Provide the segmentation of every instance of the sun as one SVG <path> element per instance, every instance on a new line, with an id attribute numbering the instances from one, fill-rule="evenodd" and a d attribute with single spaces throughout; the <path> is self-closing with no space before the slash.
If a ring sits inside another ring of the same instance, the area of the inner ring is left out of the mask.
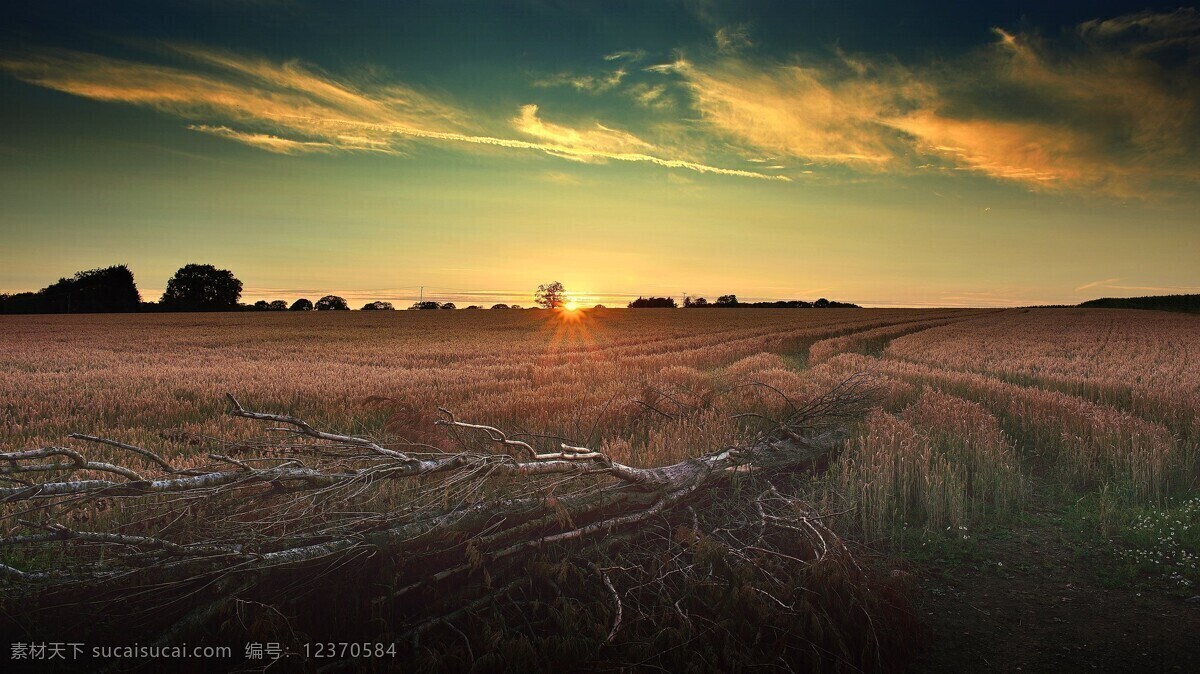
<path id="1" fill-rule="evenodd" d="M 568 300 L 564 305 L 565 310 L 568 311 L 573 312 L 579 309 L 579 303 L 573 300 Z"/>

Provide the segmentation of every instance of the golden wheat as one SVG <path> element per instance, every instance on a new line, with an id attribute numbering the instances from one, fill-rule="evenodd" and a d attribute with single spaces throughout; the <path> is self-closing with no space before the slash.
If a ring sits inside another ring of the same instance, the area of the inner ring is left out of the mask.
<path id="1" fill-rule="evenodd" d="M 1079 488 L 1119 482 L 1143 501 L 1156 501 L 1196 479 L 1193 453 L 1200 434 L 1200 318 L 1128 311 L 713 310 L 695 311 L 595 311 L 574 322 L 545 311 L 32 316 L 0 316 L 0 445 L 11 450 L 62 443 L 69 432 L 89 432 L 162 449 L 172 457 L 202 456 L 212 437 L 245 440 L 262 429 L 223 414 L 226 391 L 261 409 L 287 412 L 345 432 L 393 435 L 437 445 L 447 438 L 433 423 L 438 405 L 515 432 L 548 433 L 605 449 L 618 460 L 642 464 L 666 463 L 736 442 L 748 431 L 729 416 L 748 408 L 770 417 L 789 405 L 775 390 L 799 399 L 819 393 L 853 371 L 868 370 L 881 389 L 881 409 L 851 442 L 837 473 L 843 492 L 854 495 L 864 527 L 878 534 L 906 520 L 954 527 L 986 511 L 1011 509 L 1028 489 L 1018 458 L 1031 470 L 1044 464 Z M 729 387 L 749 380 L 766 386 Z"/>
<path id="2" fill-rule="evenodd" d="M 68 432 L 88 432 L 167 449 L 168 455 L 188 455 L 205 436 L 237 437 L 261 430 L 223 415 L 226 391 L 259 408 L 288 412 L 348 432 L 379 432 L 386 417 L 394 416 L 393 432 L 423 440 L 431 439 L 438 404 L 477 420 L 520 431 L 558 434 L 580 442 L 629 441 L 637 445 L 650 428 L 646 409 L 630 401 L 658 397 L 667 389 L 696 391 L 718 386 L 720 380 L 761 376 L 780 387 L 796 389 L 801 378 L 779 356 L 831 335 L 920 318 L 925 312 L 893 310 L 791 310 L 589 311 L 580 322 L 562 321 L 553 312 L 534 311 L 36 316 L 0 316 L 0 447 L 19 448 L 60 443 Z M 677 442 L 694 452 L 735 440 L 724 424 L 708 423 L 706 436 L 693 426 L 662 418 L 654 446 Z M 363 405 L 371 396 L 391 399 L 377 411 Z M 669 415 L 679 416 L 674 401 L 660 401 Z"/>

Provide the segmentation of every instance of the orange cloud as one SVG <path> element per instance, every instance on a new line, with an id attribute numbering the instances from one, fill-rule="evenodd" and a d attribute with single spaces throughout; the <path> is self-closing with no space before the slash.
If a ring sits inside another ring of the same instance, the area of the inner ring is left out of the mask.
<path id="1" fill-rule="evenodd" d="M 189 128 L 281 154 L 336 151 L 399 152 L 409 141 L 420 140 L 537 151 L 577 161 L 612 160 L 647 163 L 711 174 L 771 180 L 788 179 L 753 171 L 727 169 L 672 156 L 673 150 L 653 146 L 628 133 L 602 126 L 582 130 L 540 121 L 536 106 L 523 106 L 515 125 L 533 141 L 478 134 L 469 114 L 432 96 L 400 84 L 380 85 L 339 81 L 295 62 L 278 63 L 189 46 L 172 48 L 194 67 L 185 68 L 135 62 L 70 51 L 55 51 L 4 59 L 0 66 L 26 82 L 96 100 L 147 106 L 194 121 Z"/>
<path id="2" fill-rule="evenodd" d="M 70 51 L 54 51 L 0 61 L 0 66 L 24 81 L 91 99 L 145 106 L 201 122 L 196 128 L 202 131 L 225 128 L 224 136 L 261 147 L 269 147 L 262 135 L 289 136 L 297 143 L 322 142 L 334 149 L 358 150 L 396 143 L 396 136 L 414 136 L 424 133 L 450 133 L 464 128 L 465 113 L 422 92 L 396 85 L 367 89 L 328 78 L 294 62 L 274 63 L 191 47 L 177 47 L 173 49 L 197 66 L 191 69 L 149 64 Z M 234 130 L 231 125 L 248 126 L 249 130 Z M 349 140 L 341 136 L 348 130 L 354 130 Z M 354 133 L 368 137 L 354 139 Z"/>
<path id="3" fill-rule="evenodd" d="M 694 105 L 708 124 L 761 151 L 820 162 L 850 164 L 870 170 L 882 169 L 895 158 L 893 134 L 883 125 L 912 99 L 926 97 L 925 87 L 898 68 L 872 77 L 845 77 L 834 69 L 813 65 L 775 65 L 764 68 L 734 60 L 727 59 L 703 66 L 680 60 L 672 69 L 683 77 L 693 95 Z"/>
<path id="4" fill-rule="evenodd" d="M 1181 64 L 1163 50 L 1200 44 L 1200 12 L 1189 9 L 1166 14 L 1145 13 L 1083 24 L 1057 42 L 996 29 L 997 42 L 966 56 L 936 66 L 906 67 L 885 59 L 848 56 L 837 49 L 832 57 L 771 64 L 732 58 L 651 66 L 654 72 L 677 74 L 690 91 L 695 109 L 712 129 L 762 154 L 849 167 L 860 172 L 908 173 L 929 165 L 975 172 L 1040 190 L 1071 190 L 1125 197 L 1168 191 L 1175 185 L 1200 181 L 1200 89 L 1196 58 Z"/>

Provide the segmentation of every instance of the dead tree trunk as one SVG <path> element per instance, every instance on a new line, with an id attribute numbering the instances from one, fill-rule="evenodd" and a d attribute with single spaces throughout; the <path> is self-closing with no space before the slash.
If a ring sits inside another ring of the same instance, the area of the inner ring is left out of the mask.
<path id="1" fill-rule="evenodd" d="M 369 439 L 320 431 L 297 418 L 247 410 L 230 395 L 232 415 L 275 424 L 289 439 L 249 458 L 212 454 L 209 467 L 180 469 L 153 451 L 93 436 L 71 436 L 127 452 L 155 470 L 146 474 L 125 466 L 88 460 L 77 450 L 54 447 L 0 455 L 0 476 L 13 485 L 0 488 L 0 518 L 7 535 L 0 539 L 0 582 L 9 605 L 52 606 L 59 602 L 110 607 L 118 600 L 143 617 L 156 611 L 172 618 L 156 622 L 156 640 L 168 641 L 217 619 L 233 603 L 275 606 L 294 601 L 332 577 L 344 581 L 365 568 L 386 569 L 356 593 L 377 612 L 400 607 L 383 634 L 417 641 L 429 631 L 487 611 L 524 586 L 533 561 L 556 558 L 547 551 L 591 546 L 595 557 L 576 561 L 574 573 L 606 599 L 605 642 L 614 642 L 632 618 L 631 591 L 620 592 L 612 579 L 624 574 L 644 599 L 647 586 L 666 588 L 672 581 L 639 582 L 610 552 L 617 546 L 643 547 L 646 528 L 673 523 L 690 533 L 667 536 L 667 545 L 683 545 L 691 556 L 710 545 L 766 574 L 757 590 L 785 610 L 794 611 L 797 602 L 774 594 L 770 569 L 781 563 L 806 567 L 830 559 L 851 575 L 862 573 L 842 542 L 806 505 L 777 491 L 769 478 L 795 475 L 818 466 L 839 443 L 829 427 L 858 412 L 870 399 L 857 377 L 804 406 L 789 401 L 789 412 L 750 442 L 654 469 L 624 465 L 595 450 L 563 443 L 545 452 L 492 426 L 464 422 L 445 409 L 440 423 L 462 440 L 463 451 L 446 452 L 422 445 L 385 445 Z M 729 484 L 751 480 L 758 492 L 730 507 Z M 692 578 L 695 564 L 682 570 L 656 573 Z M 500 451 L 474 449 L 472 438 L 485 441 Z M 39 483 L 24 480 L 30 475 L 58 476 Z M 676 601 L 680 620 L 693 621 Z M 119 506 L 124 518 L 105 516 Z M 878 635 L 870 646 L 878 658 Z"/>

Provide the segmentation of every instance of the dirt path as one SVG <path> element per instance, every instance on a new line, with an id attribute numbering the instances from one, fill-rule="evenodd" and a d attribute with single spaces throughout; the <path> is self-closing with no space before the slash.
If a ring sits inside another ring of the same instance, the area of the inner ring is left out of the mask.
<path id="1" fill-rule="evenodd" d="M 933 630 L 933 644 L 912 671 L 932 672 L 1018 671 L 1027 672 L 1200 672 L 1200 605 L 1156 591 L 1124 587 L 1105 582 L 1104 570 L 1112 564 L 1108 551 L 1066 535 L 1056 513 L 1035 513 L 1016 529 L 982 536 L 969 560 L 920 565 L 914 571 L 921 596 L 917 607 L 923 619 Z"/>

